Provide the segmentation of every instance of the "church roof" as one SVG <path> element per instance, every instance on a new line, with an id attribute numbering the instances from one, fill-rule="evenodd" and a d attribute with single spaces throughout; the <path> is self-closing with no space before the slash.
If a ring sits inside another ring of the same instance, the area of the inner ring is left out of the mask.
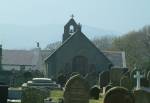
<path id="1" fill-rule="evenodd" d="M 35 50 L 3 50 L 2 53 L 2 64 L 5 65 L 28 65 L 32 66 L 33 65 L 37 65 L 37 63 L 39 59 L 39 57 L 41 55 L 42 58 L 40 59 L 44 60 L 44 58 L 45 58 L 53 52 L 55 50 L 42 50 L 38 51 L 38 49 L 33 49 Z M 38 52 L 42 53 L 40 55 L 38 53 Z"/>
<path id="2" fill-rule="evenodd" d="M 2 64 L 5 65 L 3 64 L 8 65 L 36 65 L 36 58 L 38 58 L 38 55 L 35 55 L 33 51 L 34 50 L 3 50 Z M 125 58 L 125 53 L 121 51 L 101 51 L 114 65 L 116 67 L 126 67 Z M 54 51 L 57 51 L 55 50 L 41 50 L 40 53 L 41 51 L 42 60 L 43 60 L 54 53 Z"/>
<path id="3" fill-rule="evenodd" d="M 87 41 L 88 39 L 88 41 L 94 48 L 98 50 L 98 52 L 99 52 L 106 57 L 106 60 L 107 58 L 109 62 L 110 61 L 111 64 L 111 61 L 99 50 L 86 36 L 80 31 L 78 31 L 73 34 L 67 39 L 63 42 L 61 46 L 56 49 L 53 53 L 48 56 L 45 60 L 46 61 L 50 58 L 51 58 L 53 54 L 54 54 L 65 45 L 69 43 L 73 38 L 75 38 L 76 35 L 82 35 Z M 80 32 L 80 33 L 79 34 L 79 32 Z"/>
<path id="4" fill-rule="evenodd" d="M 11 65 L 36 65 L 31 61 L 35 61 L 33 59 L 34 54 L 33 56 L 33 52 L 25 50 L 3 50 L 2 53 L 2 64 L 5 65 L 3 64 L 8 65 L 8 64 Z"/>
<path id="5" fill-rule="evenodd" d="M 114 67 L 126 67 L 125 53 L 126 52 L 120 51 L 102 51 L 107 58 L 114 64 Z"/>

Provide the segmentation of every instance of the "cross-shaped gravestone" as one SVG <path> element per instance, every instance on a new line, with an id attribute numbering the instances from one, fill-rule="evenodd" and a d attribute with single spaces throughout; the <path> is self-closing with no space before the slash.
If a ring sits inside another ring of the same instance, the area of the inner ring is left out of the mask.
<path id="1" fill-rule="evenodd" d="M 144 77 L 143 75 L 140 75 L 140 71 L 138 69 L 136 72 L 136 75 L 133 75 L 135 76 L 133 77 L 137 79 L 137 83 L 136 90 L 140 89 L 140 79 Z"/>

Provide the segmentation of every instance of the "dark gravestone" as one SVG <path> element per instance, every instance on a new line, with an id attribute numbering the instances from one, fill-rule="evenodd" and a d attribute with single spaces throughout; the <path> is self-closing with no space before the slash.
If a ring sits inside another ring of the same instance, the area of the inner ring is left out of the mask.
<path id="1" fill-rule="evenodd" d="M 99 77 L 101 78 L 99 78 L 100 88 L 102 88 L 108 85 L 110 81 L 110 75 L 109 71 L 102 71 L 104 72 L 100 73 Z"/>
<path id="2" fill-rule="evenodd" d="M 132 94 L 130 93 L 129 92 L 127 89 L 120 87 L 113 87 L 115 88 L 111 88 L 106 94 L 104 98 L 104 103 L 135 103 L 134 100 L 134 98 Z"/>
<path id="3" fill-rule="evenodd" d="M 119 86 L 120 84 L 120 80 L 123 74 L 123 70 L 122 72 L 121 68 L 114 68 L 110 70 L 110 80 L 113 86 Z"/>
<path id="4" fill-rule="evenodd" d="M 141 87 L 149 87 L 149 80 L 148 82 L 147 78 L 141 78 Z"/>
<path id="5" fill-rule="evenodd" d="M 99 99 L 100 89 L 96 84 L 95 87 L 94 85 L 91 89 L 90 87 L 90 98 L 95 99 L 99 100 L 97 99 Z"/>
<path id="6" fill-rule="evenodd" d="M 120 86 L 127 88 L 129 90 L 131 90 L 133 88 L 133 84 L 131 79 L 127 76 L 123 76 L 120 81 Z"/>
<path id="7" fill-rule="evenodd" d="M 89 88 L 88 84 L 85 80 L 81 75 L 76 75 L 72 77 L 67 81 L 67 82 L 65 86 L 64 97 L 64 103 L 89 103 L 89 96 L 90 98 L 89 93 Z"/>
<path id="8" fill-rule="evenodd" d="M 150 86 L 150 70 L 147 75 L 147 79 L 149 82 L 149 88 Z"/>
<path id="9" fill-rule="evenodd" d="M 109 85 L 107 85 L 105 89 L 105 93 L 113 87 L 110 83 Z"/>
<path id="10" fill-rule="evenodd" d="M 0 83 L 0 103 L 7 103 L 8 93 L 8 86 L 2 83 Z"/>
<path id="11" fill-rule="evenodd" d="M 150 103 L 150 90 L 149 92 L 141 89 L 140 90 L 136 90 L 132 93 L 134 93 L 135 103 Z"/>

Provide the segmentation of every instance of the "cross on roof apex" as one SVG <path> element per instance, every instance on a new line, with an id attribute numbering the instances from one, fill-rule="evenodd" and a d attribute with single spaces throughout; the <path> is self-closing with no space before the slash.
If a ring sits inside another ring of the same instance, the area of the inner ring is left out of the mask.
<path id="1" fill-rule="evenodd" d="M 72 20 L 74 17 L 73 13 L 71 16 Z"/>

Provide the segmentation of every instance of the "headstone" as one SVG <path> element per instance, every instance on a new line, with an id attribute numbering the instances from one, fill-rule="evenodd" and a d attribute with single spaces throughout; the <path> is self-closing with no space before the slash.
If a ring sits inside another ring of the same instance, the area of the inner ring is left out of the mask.
<path id="1" fill-rule="evenodd" d="M 64 103 L 89 103 L 89 96 L 90 98 L 89 93 L 89 88 L 88 84 L 85 80 L 81 75 L 76 75 L 72 77 L 67 81 L 67 82 L 65 86 L 64 97 Z"/>
<path id="2" fill-rule="evenodd" d="M 108 85 L 110 81 L 110 75 L 109 71 L 103 71 L 103 72 L 99 74 L 99 80 L 100 88 L 102 88 Z"/>
<path id="3" fill-rule="evenodd" d="M 99 99 L 100 90 L 99 86 L 95 85 L 91 88 L 90 89 L 90 98 L 95 99 L 99 100 L 97 99 Z"/>
<path id="4" fill-rule="evenodd" d="M 7 103 L 8 93 L 8 86 L 3 83 L 0 83 L 0 103 Z"/>
<path id="5" fill-rule="evenodd" d="M 111 89 L 106 93 L 106 95 L 104 97 L 104 102 L 102 103 L 134 103 L 134 98 L 132 94 L 126 89 L 121 87 L 115 87 Z"/>
<path id="6" fill-rule="evenodd" d="M 149 80 L 148 82 L 147 78 L 141 78 L 141 87 L 149 87 Z"/>
<path id="7" fill-rule="evenodd" d="M 110 70 L 110 82 L 111 82 L 113 86 L 119 86 L 120 84 L 120 80 L 123 74 L 122 75 L 123 71 L 119 68 L 114 68 Z"/>
<path id="8" fill-rule="evenodd" d="M 104 94 L 109 90 L 114 87 L 110 84 L 106 86 Z"/>
<path id="9" fill-rule="evenodd" d="M 123 76 L 120 81 L 120 86 L 127 88 L 129 90 L 131 90 L 133 86 L 132 80 L 127 76 Z"/>
<path id="10" fill-rule="evenodd" d="M 137 80 L 138 79 L 134 78 L 134 74 L 135 75 L 137 71 L 143 72 L 142 71 L 141 69 L 137 69 L 136 66 L 130 73 L 130 77 L 132 81 L 133 85 L 133 87 L 137 85 Z"/>
<path id="11" fill-rule="evenodd" d="M 147 75 L 147 79 L 149 82 L 149 88 L 150 86 L 150 70 Z"/>
<path id="12" fill-rule="evenodd" d="M 150 71 L 148 71 L 147 75 L 147 79 L 150 80 Z"/>
<path id="13" fill-rule="evenodd" d="M 138 90 L 136 90 L 132 93 L 134 93 L 135 103 L 150 103 L 150 92 L 140 89 Z"/>
<path id="14" fill-rule="evenodd" d="M 142 75 L 140 75 L 140 71 L 136 71 L 136 75 L 134 75 L 134 78 L 136 78 L 137 82 L 136 88 L 137 90 L 141 88 L 141 84 L 140 81 L 141 83 L 141 78 L 145 77 Z"/>

